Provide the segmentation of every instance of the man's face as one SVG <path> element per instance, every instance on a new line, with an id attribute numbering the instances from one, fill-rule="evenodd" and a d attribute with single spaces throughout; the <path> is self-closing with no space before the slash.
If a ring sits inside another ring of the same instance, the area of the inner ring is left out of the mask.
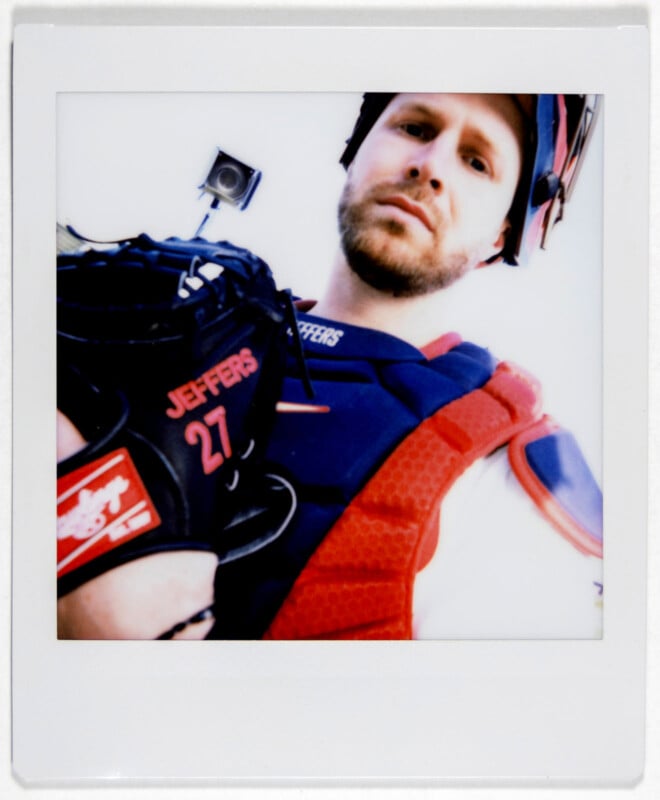
<path id="1" fill-rule="evenodd" d="M 508 227 L 507 217 L 521 172 L 524 122 L 516 104 L 509 95 L 445 94 L 398 94 L 388 105 L 362 143 L 350 167 L 339 207 L 340 230 L 345 257 L 353 270 L 371 286 L 396 295 L 419 295 L 444 287 L 501 250 Z"/>

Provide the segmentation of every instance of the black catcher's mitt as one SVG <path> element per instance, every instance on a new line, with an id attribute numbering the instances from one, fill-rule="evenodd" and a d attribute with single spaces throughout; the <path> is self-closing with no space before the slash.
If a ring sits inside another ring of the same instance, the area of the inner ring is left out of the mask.
<path id="1" fill-rule="evenodd" d="M 57 256 L 58 408 L 79 429 L 88 445 L 58 465 L 58 592 L 60 596 L 100 573 L 143 555 L 166 550 L 201 549 L 217 553 L 221 564 L 263 547 L 286 527 L 296 503 L 289 481 L 267 469 L 262 457 L 280 391 L 291 306 L 289 295 L 276 289 L 269 267 L 250 252 L 227 243 L 171 238 L 161 242 L 142 235 L 106 249 L 87 248 Z"/>

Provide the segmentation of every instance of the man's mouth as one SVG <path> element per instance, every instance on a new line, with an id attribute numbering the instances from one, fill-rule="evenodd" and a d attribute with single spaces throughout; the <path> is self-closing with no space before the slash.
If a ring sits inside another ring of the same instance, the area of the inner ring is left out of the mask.
<path id="1" fill-rule="evenodd" d="M 405 195 L 397 194 L 377 199 L 377 205 L 389 205 L 398 208 L 420 220 L 427 229 L 432 232 L 434 227 L 423 205 L 411 200 Z"/>

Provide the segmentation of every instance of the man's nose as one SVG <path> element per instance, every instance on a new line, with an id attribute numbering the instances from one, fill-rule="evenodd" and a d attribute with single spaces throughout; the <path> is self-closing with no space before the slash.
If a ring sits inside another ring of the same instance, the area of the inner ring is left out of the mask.
<path id="1" fill-rule="evenodd" d="M 450 136 L 440 134 L 431 141 L 427 142 L 417 150 L 411 159 L 407 172 L 409 178 L 421 183 L 430 185 L 434 192 L 440 192 L 445 184 L 451 164 L 452 141 Z"/>

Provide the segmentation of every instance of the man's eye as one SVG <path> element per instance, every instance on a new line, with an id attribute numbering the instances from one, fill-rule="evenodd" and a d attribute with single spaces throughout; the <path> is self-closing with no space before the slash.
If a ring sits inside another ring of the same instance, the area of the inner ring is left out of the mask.
<path id="1" fill-rule="evenodd" d="M 466 155 L 465 160 L 466 164 L 473 170 L 477 172 L 484 173 L 488 173 L 489 171 L 488 163 L 485 160 L 478 156 L 472 155 Z"/>
<path id="2" fill-rule="evenodd" d="M 400 126 L 403 131 L 412 137 L 421 139 L 425 141 L 431 140 L 433 136 L 433 132 L 428 125 L 424 125 L 419 123 L 410 122 L 408 123 L 404 123 Z"/>

